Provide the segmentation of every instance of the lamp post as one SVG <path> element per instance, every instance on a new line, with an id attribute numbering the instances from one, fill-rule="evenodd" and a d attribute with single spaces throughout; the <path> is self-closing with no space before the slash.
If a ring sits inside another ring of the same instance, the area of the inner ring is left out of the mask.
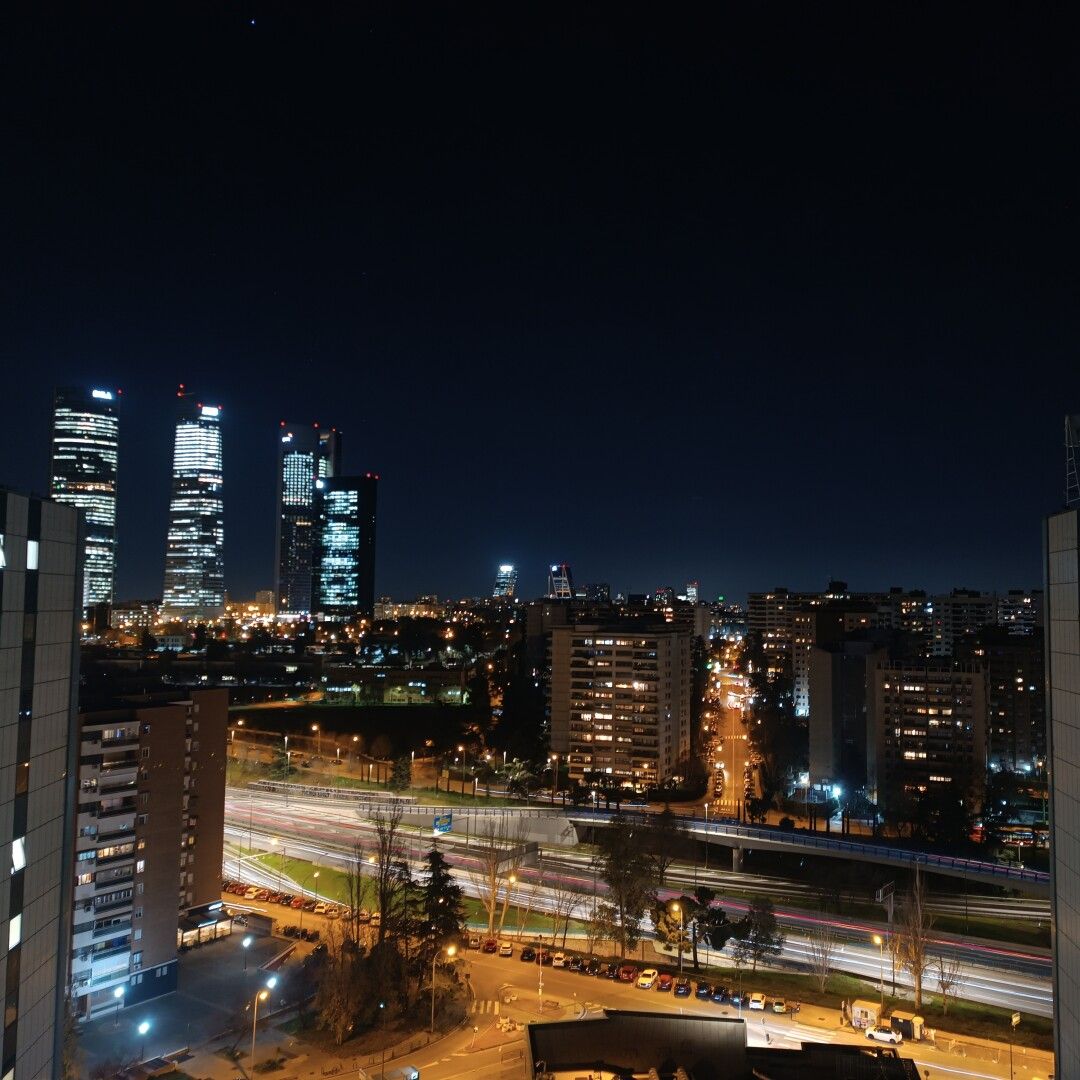
<path id="1" fill-rule="evenodd" d="M 243 955 L 243 969 L 245 977 L 247 973 L 248 951 L 253 942 L 253 939 L 249 934 L 242 939 Z"/>
<path id="2" fill-rule="evenodd" d="M 114 1023 L 114 1027 L 118 1027 L 119 1023 L 119 1014 L 121 1009 L 124 996 L 126 992 L 126 987 L 122 986 L 116 986 L 113 991 L 113 995 L 116 1002 L 116 1010 Z"/>
<path id="3" fill-rule="evenodd" d="M 707 872 L 708 869 L 708 857 L 709 853 L 708 834 L 708 824 L 709 804 L 707 801 L 704 806 L 706 833 L 706 837 L 704 859 L 704 867 Z"/>
<path id="4" fill-rule="evenodd" d="M 305 901 L 304 888 L 306 878 L 301 880 L 301 896 L 300 921 L 299 926 L 302 931 L 303 927 L 304 901 Z M 317 894 L 317 880 L 319 876 L 319 871 L 317 870 L 312 873 L 313 885 L 313 894 Z"/>
<path id="5" fill-rule="evenodd" d="M 270 991 L 277 985 L 277 980 L 276 976 L 271 976 L 266 983 L 266 988 L 261 990 L 255 995 L 254 1002 L 252 1037 L 250 1065 L 250 1071 L 254 1075 L 255 1067 L 256 1033 L 259 1003 L 267 1001 L 270 996 Z"/>
<path id="6" fill-rule="evenodd" d="M 319 757 L 321 757 L 321 728 L 319 724 L 313 723 L 310 729 L 316 735 L 316 752 Z"/>
<path id="7" fill-rule="evenodd" d="M 461 772 L 461 792 L 464 797 L 465 791 L 465 774 L 467 771 L 467 754 L 465 750 L 465 746 L 462 744 L 457 747 L 458 752 L 462 755 Z"/>
<path id="8" fill-rule="evenodd" d="M 878 934 L 874 934 L 872 939 L 873 943 L 879 947 L 879 986 L 880 1000 L 879 1015 L 884 1012 L 883 995 L 884 997 L 883 970 L 883 956 L 884 938 Z"/>
<path id="9" fill-rule="evenodd" d="M 683 947 L 684 925 L 684 917 L 683 910 L 680 904 L 676 902 L 670 905 L 670 910 L 679 915 L 679 931 L 678 948 L 679 974 L 682 975 L 683 969 Z"/>
<path id="10" fill-rule="evenodd" d="M 435 967 L 440 951 L 436 950 L 433 955 L 432 966 L 431 1008 L 431 1033 L 434 1033 L 435 1025 Z M 445 951 L 448 958 L 452 958 L 456 953 L 456 946 L 452 944 L 446 947 Z"/>
<path id="11" fill-rule="evenodd" d="M 551 800 L 553 806 L 556 800 L 558 778 L 558 761 L 559 757 L 558 753 L 552 753 L 552 779 Z"/>
<path id="12" fill-rule="evenodd" d="M 149 1020 L 143 1020 L 138 1026 L 137 1031 L 141 1038 L 140 1053 L 140 1063 L 146 1060 L 145 1049 L 145 1038 L 151 1027 Z"/>

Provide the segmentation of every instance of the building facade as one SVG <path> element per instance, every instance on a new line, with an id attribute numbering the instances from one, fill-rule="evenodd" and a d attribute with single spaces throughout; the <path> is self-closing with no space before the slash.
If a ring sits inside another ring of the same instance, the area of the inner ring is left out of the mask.
<path id="1" fill-rule="evenodd" d="M 1044 537 L 1046 620 L 1046 670 L 1049 717 L 1049 748 L 1051 865 L 1053 892 L 1053 979 L 1055 1074 L 1061 1077 L 1080 1076 L 1080 512 L 1071 508 L 1046 519 Z"/>
<path id="2" fill-rule="evenodd" d="M 501 564 L 498 569 L 492 593 L 493 598 L 514 598 L 516 591 L 518 573 L 516 567 L 511 564 Z"/>
<path id="3" fill-rule="evenodd" d="M 5 972 L 6 995 L 0 1066 L 2 1080 L 48 1080 L 60 1074 L 67 954 L 63 944 L 71 914 L 72 813 L 77 746 L 75 718 L 78 683 L 78 643 L 83 599 L 81 522 L 77 509 L 0 490 L 0 722 L 5 750 L 0 776 L 0 825 L 5 852 L 0 862 L 0 964 Z"/>
<path id="4" fill-rule="evenodd" d="M 573 579 L 570 564 L 564 563 L 562 564 L 553 564 L 549 565 L 547 597 L 553 599 L 572 599 L 574 595 Z"/>
<path id="5" fill-rule="evenodd" d="M 81 1020 L 118 1007 L 116 989 L 121 988 L 125 1008 L 176 989 L 178 920 L 187 910 L 219 900 L 222 863 L 228 690 L 204 690 L 176 700 L 158 699 L 80 714 L 78 796 L 74 865 L 74 910 L 70 954 L 70 988 L 74 1013 Z"/>
<path id="6" fill-rule="evenodd" d="M 550 713 L 552 750 L 564 757 L 571 778 L 583 779 L 595 774 L 644 787 L 670 778 L 690 751 L 691 666 L 692 634 L 687 628 L 646 626 L 636 627 L 629 624 L 556 626 L 551 629 Z"/>
<path id="7" fill-rule="evenodd" d="M 201 404 L 181 387 L 178 397 L 178 417 L 175 432 L 172 480 L 162 608 L 164 617 L 216 618 L 224 610 L 223 546 L 224 542 L 221 407 Z"/>
<path id="8" fill-rule="evenodd" d="M 369 473 L 363 476 L 330 478 L 320 483 L 320 541 L 318 553 L 318 610 L 329 618 L 347 620 L 358 617 L 370 620 L 374 617 L 377 476 Z"/>
<path id="9" fill-rule="evenodd" d="M 119 429 L 119 391 L 68 387 L 57 389 L 54 396 L 50 480 L 51 497 L 55 502 L 83 509 L 85 521 L 85 553 L 83 575 L 83 608 L 114 601 L 117 542 L 117 485 Z"/>
<path id="10" fill-rule="evenodd" d="M 277 473 L 276 583 L 275 590 L 278 611 L 295 614 L 309 614 L 313 609 L 317 549 L 319 538 L 318 484 L 341 473 L 341 454 L 340 437 L 336 430 L 282 422 L 279 435 Z"/>

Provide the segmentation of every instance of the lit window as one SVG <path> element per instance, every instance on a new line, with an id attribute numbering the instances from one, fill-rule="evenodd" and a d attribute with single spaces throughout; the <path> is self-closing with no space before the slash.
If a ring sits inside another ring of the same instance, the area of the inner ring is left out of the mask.
<path id="1" fill-rule="evenodd" d="M 25 837 L 19 837 L 14 840 L 12 844 L 12 873 L 25 869 L 26 864 L 25 845 Z"/>
<path id="2" fill-rule="evenodd" d="M 9 922 L 9 940 L 8 947 L 9 951 L 17 946 L 21 940 L 21 922 L 22 916 L 19 914 L 12 917 Z"/>
<path id="3" fill-rule="evenodd" d="M 39 542 L 35 540 L 27 540 L 26 570 L 37 570 L 39 561 Z"/>

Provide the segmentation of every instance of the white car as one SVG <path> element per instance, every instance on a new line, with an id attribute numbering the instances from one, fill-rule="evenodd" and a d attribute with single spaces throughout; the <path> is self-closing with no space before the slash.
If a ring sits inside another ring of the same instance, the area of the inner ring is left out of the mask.
<path id="1" fill-rule="evenodd" d="M 566 957 L 564 952 L 558 951 L 553 955 L 552 962 L 552 968 L 565 968 L 566 964 Z"/>
<path id="2" fill-rule="evenodd" d="M 654 986 L 658 977 L 658 970 L 651 968 L 646 968 L 640 974 L 637 981 L 637 988 L 647 990 L 652 989 Z"/>
<path id="3" fill-rule="evenodd" d="M 748 1005 L 749 1010 L 753 1010 L 764 1011 L 766 1007 L 766 999 L 764 994 L 760 993 L 751 993 Z"/>
<path id="4" fill-rule="evenodd" d="M 323 901 L 319 901 L 314 908 L 314 914 L 325 915 L 329 909 L 329 905 Z"/>
<path id="5" fill-rule="evenodd" d="M 502 942 L 499 947 L 499 957 L 513 957 L 513 944 L 509 942 Z"/>
<path id="6" fill-rule="evenodd" d="M 894 1044 L 898 1044 L 902 1042 L 902 1036 L 900 1032 L 888 1028 L 872 1025 L 865 1030 L 866 1038 L 881 1042 L 885 1042 Z"/>

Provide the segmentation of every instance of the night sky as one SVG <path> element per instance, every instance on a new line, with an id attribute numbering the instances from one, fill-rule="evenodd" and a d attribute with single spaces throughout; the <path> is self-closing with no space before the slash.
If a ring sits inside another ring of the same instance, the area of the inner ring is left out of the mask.
<path id="1" fill-rule="evenodd" d="M 343 430 L 346 470 L 381 474 L 377 593 L 485 594 L 500 560 L 519 563 L 524 594 L 540 593 L 547 561 L 568 559 L 577 579 L 637 591 L 699 578 L 707 596 L 772 586 L 816 587 L 837 576 L 859 588 L 1035 585 L 1040 582 L 1040 518 L 1062 501 L 1062 414 L 1080 410 L 1076 143 L 1079 98 L 1073 36 L 1026 11 L 964 6 L 965 22 L 944 22 L 938 6 L 873 4 L 848 7 L 743 3 L 699 22 L 689 6 L 389 4 L 329 5 L 320 16 L 261 4 L 144 5 L 94 20 L 71 5 L 33 5 L 3 24 L 0 342 L 4 381 L 0 484 L 45 489 L 51 386 L 68 382 L 123 388 L 119 596 L 160 596 L 176 383 L 225 408 L 227 588 L 239 597 L 273 584 L 274 460 L 278 420 L 319 421 Z"/>

